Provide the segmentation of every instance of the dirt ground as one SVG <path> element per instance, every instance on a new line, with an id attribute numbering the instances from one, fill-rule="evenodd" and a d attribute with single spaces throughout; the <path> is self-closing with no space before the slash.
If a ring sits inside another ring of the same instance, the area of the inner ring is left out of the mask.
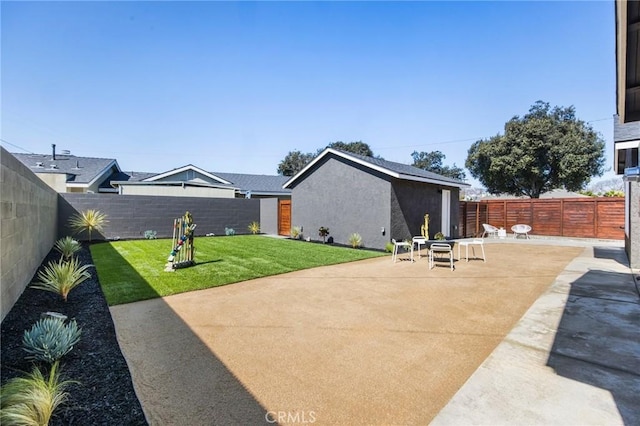
<path id="1" fill-rule="evenodd" d="M 118 339 L 130 369 L 135 388 L 150 425 L 187 424 L 197 425 L 224 424 L 428 424 L 571 260 L 584 248 L 525 244 L 485 244 L 487 260 L 456 261 L 455 272 L 442 264 L 429 271 L 427 258 L 394 263 L 387 257 L 307 270 L 163 298 L 110 307 Z"/>

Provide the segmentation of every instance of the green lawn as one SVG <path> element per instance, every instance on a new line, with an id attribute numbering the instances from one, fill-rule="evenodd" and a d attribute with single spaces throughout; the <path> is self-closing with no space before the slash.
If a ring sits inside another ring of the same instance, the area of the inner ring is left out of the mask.
<path id="1" fill-rule="evenodd" d="M 209 288 L 256 278 L 320 266 L 347 262 L 386 255 L 380 252 L 318 244 L 254 235 L 223 237 L 204 237 L 194 239 L 196 266 L 165 273 L 164 267 L 172 247 L 172 241 L 168 239 L 107 242 L 91 245 L 91 252 L 101 285 L 109 306 L 201 289 Z"/>

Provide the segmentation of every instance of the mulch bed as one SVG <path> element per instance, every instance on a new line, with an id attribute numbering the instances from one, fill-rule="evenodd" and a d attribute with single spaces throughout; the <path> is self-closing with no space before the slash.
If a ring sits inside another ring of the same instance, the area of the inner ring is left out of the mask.
<path id="1" fill-rule="evenodd" d="M 50 311 L 61 313 L 76 321 L 82 332 L 80 342 L 61 361 L 61 379 L 78 381 L 68 387 L 69 398 L 54 414 L 50 425 L 147 425 L 146 419 L 134 390 L 129 370 L 118 344 L 111 315 L 96 275 L 95 268 L 90 268 L 91 277 L 70 292 L 66 303 L 58 294 L 27 287 L 1 325 L 0 377 L 2 385 L 12 378 L 32 371 L 34 363 L 26 358 L 22 343 L 23 333 L 39 320 L 42 313 Z M 87 246 L 83 246 L 77 256 L 83 264 L 92 264 L 92 258 Z M 59 254 L 52 250 L 42 264 L 59 259 Z M 39 367 L 48 374 L 48 367 L 46 363 Z"/>

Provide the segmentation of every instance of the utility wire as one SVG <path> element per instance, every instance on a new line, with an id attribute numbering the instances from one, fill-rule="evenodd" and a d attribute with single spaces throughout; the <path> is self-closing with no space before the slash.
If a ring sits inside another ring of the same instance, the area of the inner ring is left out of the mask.
<path id="1" fill-rule="evenodd" d="M 22 150 L 30 154 L 34 154 L 33 152 L 26 149 L 20 146 L 14 144 L 4 139 L 0 139 L 0 141 L 6 144 L 10 145 L 15 148 Z"/>

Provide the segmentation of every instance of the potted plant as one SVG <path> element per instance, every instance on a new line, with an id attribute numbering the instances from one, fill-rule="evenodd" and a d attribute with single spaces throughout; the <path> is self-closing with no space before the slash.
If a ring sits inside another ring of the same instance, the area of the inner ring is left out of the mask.
<path id="1" fill-rule="evenodd" d="M 319 228 L 319 236 L 322 237 L 324 244 L 326 241 L 326 236 L 330 235 L 329 234 L 329 228 L 323 226 Z"/>

